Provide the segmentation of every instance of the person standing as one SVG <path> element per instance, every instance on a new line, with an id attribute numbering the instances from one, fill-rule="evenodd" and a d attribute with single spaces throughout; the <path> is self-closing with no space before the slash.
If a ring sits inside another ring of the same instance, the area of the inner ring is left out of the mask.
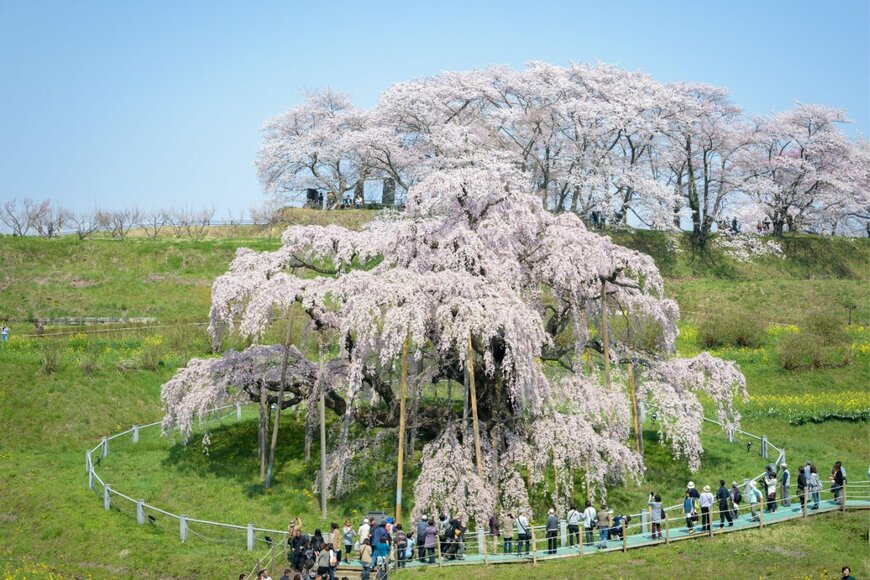
<path id="1" fill-rule="evenodd" d="M 567 514 L 568 544 L 572 546 L 579 544 L 579 528 L 582 517 L 574 504 L 571 504 L 570 508 Z"/>
<path id="2" fill-rule="evenodd" d="M 702 528 L 702 532 L 709 532 L 711 528 L 710 513 L 714 498 L 710 490 L 710 486 L 704 486 L 703 491 L 700 495 L 699 502 L 701 508 Z"/>
<path id="3" fill-rule="evenodd" d="M 361 543 L 370 537 L 370 524 L 368 519 L 364 518 L 358 530 L 358 541 Z"/>
<path id="4" fill-rule="evenodd" d="M 742 502 L 742 495 L 739 489 L 736 481 L 733 481 L 729 492 L 729 506 L 732 518 L 733 521 L 738 518 L 739 507 Z"/>
<path id="5" fill-rule="evenodd" d="M 345 563 L 350 564 L 350 557 L 354 542 L 355 531 L 353 529 L 350 520 L 345 520 L 343 528 L 343 540 L 345 559 Z"/>
<path id="6" fill-rule="evenodd" d="M 437 544 L 438 532 L 438 528 L 436 527 L 434 518 L 430 518 L 424 531 L 424 535 L 422 540 L 424 548 L 428 556 L 428 564 L 435 564 L 435 549 Z"/>
<path id="7" fill-rule="evenodd" d="M 337 563 L 341 563 L 342 556 L 341 547 L 343 543 L 342 535 L 340 531 L 337 523 L 332 523 L 329 538 L 329 543 L 331 544 L 336 555 L 336 559 Z M 336 564 L 331 566 L 333 573 L 337 564 Z"/>
<path id="8" fill-rule="evenodd" d="M 360 560 L 362 567 L 362 571 L 360 576 L 361 580 L 369 580 L 372 561 L 372 550 L 369 538 L 365 538 L 361 543 L 360 554 Z"/>
<path id="9" fill-rule="evenodd" d="M 777 504 L 776 501 L 777 478 L 772 466 L 769 465 L 763 479 L 767 499 L 765 513 L 771 513 L 776 511 Z"/>
<path id="10" fill-rule="evenodd" d="M 590 501 L 587 500 L 583 514 L 584 528 L 585 536 L 584 543 L 591 546 L 594 542 L 593 531 L 597 514 L 595 509 L 592 505 Z"/>
<path id="11" fill-rule="evenodd" d="M 780 465 L 782 470 L 781 475 L 782 499 L 782 505 L 785 507 L 791 507 L 791 501 L 789 488 L 790 484 L 790 473 L 785 462 Z"/>
<path id="12" fill-rule="evenodd" d="M 2 329 L 0 329 L 0 339 L 4 343 L 8 342 L 10 330 L 8 326 L 5 322 L 2 327 Z"/>
<path id="13" fill-rule="evenodd" d="M 529 541 L 531 537 L 529 522 L 524 512 L 521 512 L 517 519 L 517 531 L 518 535 L 517 542 L 517 555 L 519 556 L 524 547 L 524 554 L 529 555 Z"/>
<path id="14" fill-rule="evenodd" d="M 820 479 L 818 475 L 817 468 L 813 465 L 810 466 L 810 478 L 809 485 L 814 504 L 810 509 L 815 510 L 819 509 L 820 495 L 822 487 Z"/>
<path id="15" fill-rule="evenodd" d="M 651 524 L 652 534 L 651 538 L 654 539 L 662 539 L 661 529 L 661 525 L 663 517 L 662 504 L 661 496 L 651 492 L 648 501 L 648 505 L 650 508 Z"/>
<path id="16" fill-rule="evenodd" d="M 428 526 L 427 516 L 424 514 L 417 523 L 416 530 L 417 553 L 419 562 L 423 564 L 426 550 L 425 545 L 426 530 Z"/>
<path id="17" fill-rule="evenodd" d="M 686 520 L 687 532 L 691 534 L 694 533 L 694 521 L 698 518 L 694 508 L 694 500 L 690 493 L 691 492 L 687 489 L 684 495 L 683 506 L 684 515 Z"/>
<path id="18" fill-rule="evenodd" d="M 843 487 L 847 483 L 846 472 L 840 461 L 837 461 L 832 469 L 830 481 L 831 481 L 831 490 L 834 494 L 834 502 L 837 504 L 842 504 L 844 500 Z"/>
<path id="19" fill-rule="evenodd" d="M 798 471 L 797 484 L 796 492 L 799 497 L 800 505 L 800 510 L 805 509 L 806 495 L 808 492 L 808 478 L 809 468 L 803 468 Z M 794 511 L 798 511 L 797 507 Z"/>
<path id="20" fill-rule="evenodd" d="M 551 508 L 548 512 L 548 515 L 545 526 L 547 542 L 547 554 L 555 554 L 556 552 L 558 529 L 559 522 L 558 518 L 555 514 L 555 510 Z"/>
<path id="21" fill-rule="evenodd" d="M 497 511 L 490 516 L 488 524 L 489 524 L 489 531 L 492 546 L 491 553 L 496 554 L 500 535 L 500 525 L 498 513 Z"/>
<path id="22" fill-rule="evenodd" d="M 501 523 L 501 527 L 503 543 L 503 550 L 504 554 L 509 554 L 512 552 L 513 542 L 513 537 L 515 524 L 515 520 L 512 513 L 508 512 L 504 517 Z"/>
<path id="23" fill-rule="evenodd" d="M 725 481 L 720 479 L 720 486 L 717 492 L 716 498 L 718 501 L 718 507 L 720 514 L 720 522 L 719 529 L 723 528 L 726 520 L 727 519 L 729 527 L 733 526 L 733 521 L 729 501 L 730 495 L 725 486 Z"/>
<path id="24" fill-rule="evenodd" d="M 605 549 L 607 546 L 607 540 L 609 531 L 611 524 L 611 519 L 609 511 L 606 504 L 603 501 L 598 512 L 598 522 L 599 538 L 598 549 Z"/>
<path id="25" fill-rule="evenodd" d="M 762 497 L 761 492 L 758 490 L 756 481 L 752 480 L 750 483 L 749 497 L 751 512 L 751 517 L 752 521 L 759 521 L 758 511 Z"/>
<path id="26" fill-rule="evenodd" d="M 407 535 L 402 528 L 402 524 L 395 524 L 394 531 L 394 540 L 396 548 L 397 566 L 399 568 L 404 568 L 406 560 L 406 553 L 408 546 L 408 540 Z"/>

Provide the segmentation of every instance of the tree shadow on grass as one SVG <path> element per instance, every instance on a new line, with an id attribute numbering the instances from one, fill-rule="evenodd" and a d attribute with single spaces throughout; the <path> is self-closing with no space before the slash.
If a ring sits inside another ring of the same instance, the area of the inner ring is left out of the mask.
<path id="1" fill-rule="evenodd" d="M 201 434 L 193 436 L 187 445 L 177 443 L 170 448 L 163 465 L 184 474 L 193 474 L 205 477 L 210 476 L 233 481 L 245 487 L 246 496 L 251 497 L 261 494 L 264 488 L 259 481 L 259 465 L 257 449 L 257 420 L 246 419 L 240 422 L 230 422 L 209 429 L 210 444 L 206 450 L 199 442 Z M 273 488 L 278 492 L 283 486 L 292 488 L 310 486 L 315 472 L 319 467 L 319 448 L 312 444 L 312 461 L 306 464 L 304 460 L 304 424 L 291 416 L 286 421 L 282 420 L 276 452 L 273 481 Z"/>

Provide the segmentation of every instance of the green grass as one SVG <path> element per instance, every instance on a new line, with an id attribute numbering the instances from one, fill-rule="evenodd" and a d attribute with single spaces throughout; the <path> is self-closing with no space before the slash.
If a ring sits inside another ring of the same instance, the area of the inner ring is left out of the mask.
<path id="1" fill-rule="evenodd" d="M 249 570 L 259 553 L 244 552 L 244 534 L 178 543 L 176 525 L 159 518 L 156 526 L 138 527 L 129 506 L 122 513 L 103 511 L 101 499 L 87 489 L 83 453 L 104 435 L 161 418 L 159 386 L 190 357 L 208 355 L 211 346 L 201 327 L 183 327 L 54 339 L 61 352 L 60 371 L 48 376 L 39 371 L 45 343 L 21 338 L 31 327 L 15 322 L 11 347 L 0 351 L 0 547 L 0 572 L 15 577 L 44 563 L 53 570 L 86 577 L 218 577 Z M 153 316 L 162 321 L 207 319 L 211 280 L 225 270 L 239 244 L 274 249 L 278 242 L 264 239 L 188 241 L 170 240 L 41 240 L 0 237 L 0 317 L 57 316 Z M 145 432 L 138 446 L 118 440 L 99 471 L 114 488 L 174 512 L 203 518 L 283 529 L 290 516 L 300 515 L 308 528 L 320 524 L 318 497 L 311 492 L 320 454 L 315 441 L 310 464 L 302 456 L 302 418 L 284 413 L 275 488 L 263 495 L 256 477 L 255 424 L 251 417 L 212 430 L 209 455 L 204 455 L 197 439 L 187 446 Z M 703 312 L 726 304 L 769 320 L 799 322 L 807 305 L 828 309 L 831 316 L 844 318 L 843 301 L 858 304 L 854 319 L 863 323 L 870 318 L 867 296 L 869 242 L 798 237 L 785 240 L 789 261 L 768 258 L 743 265 L 718 254 L 693 258 L 689 249 L 672 255 L 662 234 L 643 232 L 631 237 L 620 233 L 617 240 L 651 253 L 666 274 L 666 287 L 686 314 L 679 352 L 689 356 L 700 350 L 693 336 Z M 860 577 L 870 575 L 866 559 L 867 513 L 849 513 L 716 538 L 584 560 L 519 567 L 462 568 L 452 574 L 565 577 L 603 573 L 616 577 L 681 577 L 715 570 L 720 577 L 752 577 L 777 573 L 793 576 L 832 574 L 847 559 Z M 702 469 L 694 475 L 657 443 L 654 422 L 645 424 L 646 482 L 612 489 L 608 501 L 616 510 L 636 510 L 652 487 L 672 504 L 689 478 L 702 485 L 760 473 L 763 463 L 755 445 L 750 453 L 741 442 L 731 445 L 720 431 L 705 427 Z M 723 348 L 716 353 L 741 364 L 752 396 L 808 395 L 837 397 L 846 393 L 867 393 L 870 380 L 870 349 L 866 329 L 852 334 L 855 347 L 853 364 L 838 368 L 785 371 L 776 363 L 776 332 L 772 330 L 759 349 Z M 838 458 L 854 473 L 861 473 L 870 460 L 870 430 L 866 421 L 791 425 L 785 417 L 757 415 L 747 410 L 744 428 L 785 447 L 791 464 L 812 458 L 823 472 Z M 384 453 L 372 455 L 361 473 L 362 485 L 330 509 L 329 521 L 342 521 L 372 507 L 392 509 L 394 468 L 389 442 Z M 141 368 L 146 336 L 160 339 L 160 364 L 155 371 Z M 419 463 L 419 447 L 408 461 L 406 504 Z M 96 367 L 85 371 L 82 363 L 90 356 Z M 428 577 L 438 571 L 407 574 Z M 543 493 L 534 505 L 545 506 Z"/>

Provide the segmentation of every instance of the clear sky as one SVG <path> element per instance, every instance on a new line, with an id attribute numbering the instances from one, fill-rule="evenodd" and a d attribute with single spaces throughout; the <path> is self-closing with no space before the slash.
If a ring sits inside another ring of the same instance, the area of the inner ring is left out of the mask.
<path id="1" fill-rule="evenodd" d="M 786 109 L 796 100 L 845 108 L 854 122 L 848 133 L 870 135 L 870 1 L 654 1 L 574 2 L 497 0 L 353 1 L 84 1 L 0 0 L 0 201 L 16 197 L 52 198 L 74 208 L 137 206 L 215 206 L 219 218 L 263 200 L 253 165 L 263 121 L 300 101 L 302 90 L 329 87 L 351 93 L 359 106 L 374 106 L 380 93 L 392 83 L 445 71 L 504 64 L 519 68 L 530 59 L 557 63 L 601 61 L 648 72 L 661 81 L 693 80 L 727 86 L 737 104 L 754 114 Z"/>

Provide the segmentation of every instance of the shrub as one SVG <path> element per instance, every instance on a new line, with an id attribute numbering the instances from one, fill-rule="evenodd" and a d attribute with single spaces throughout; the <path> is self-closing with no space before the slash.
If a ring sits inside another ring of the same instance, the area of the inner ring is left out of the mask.
<path id="1" fill-rule="evenodd" d="M 62 356 L 62 346 L 56 342 L 51 340 L 43 342 L 41 352 L 41 361 L 40 370 L 43 374 L 50 375 L 60 369 Z"/>
<path id="2" fill-rule="evenodd" d="M 807 368 L 819 368 L 843 366 L 851 363 L 850 337 L 837 321 L 826 312 L 818 310 L 809 313 L 801 323 L 799 332 L 784 334 L 777 345 L 777 352 L 781 367 L 788 370 Z"/>
<path id="3" fill-rule="evenodd" d="M 763 345 L 766 337 L 766 326 L 757 316 L 746 311 L 734 309 L 723 309 L 708 315 L 701 323 L 698 330 L 698 339 L 701 346 L 705 348 L 715 348 L 724 346 L 742 348 L 757 348 Z"/>
<path id="4" fill-rule="evenodd" d="M 156 370 L 160 364 L 162 360 L 164 352 L 163 341 L 162 337 L 158 336 L 150 336 L 145 338 L 142 342 L 140 359 L 142 368 L 146 370 Z"/>

